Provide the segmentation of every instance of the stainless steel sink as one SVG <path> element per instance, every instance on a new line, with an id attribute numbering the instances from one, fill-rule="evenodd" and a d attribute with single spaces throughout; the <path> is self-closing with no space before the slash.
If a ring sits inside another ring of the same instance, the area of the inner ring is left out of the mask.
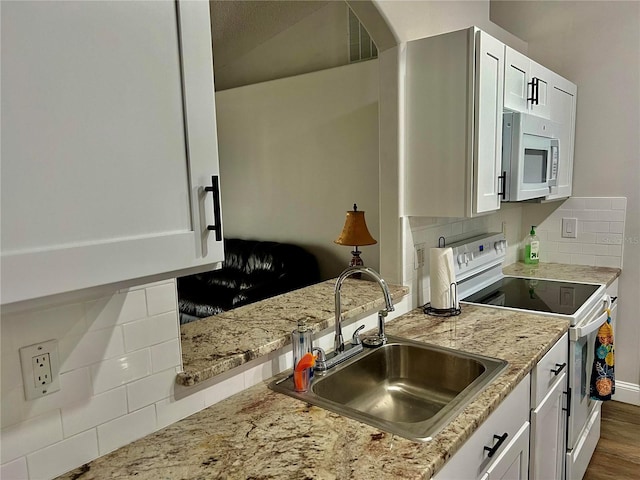
<path id="1" fill-rule="evenodd" d="M 272 383 L 268 387 L 280 392 L 412 440 L 427 441 L 449 422 L 489 383 L 506 367 L 508 362 L 501 360 L 390 336 L 386 345 L 375 349 L 367 349 L 361 354 L 330 370 L 322 377 L 316 372 L 310 390 L 305 393 L 294 392 L 291 376 Z"/>

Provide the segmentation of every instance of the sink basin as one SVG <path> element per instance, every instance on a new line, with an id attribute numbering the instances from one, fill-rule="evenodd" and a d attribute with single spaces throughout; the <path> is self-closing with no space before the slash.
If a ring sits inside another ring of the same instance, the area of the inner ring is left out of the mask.
<path id="1" fill-rule="evenodd" d="M 389 336 L 387 344 L 379 348 L 369 349 L 330 370 L 323 376 L 316 373 L 308 393 L 294 392 L 291 376 L 269 384 L 272 389 L 412 440 L 428 441 L 451 420 L 506 367 L 507 361 Z"/>

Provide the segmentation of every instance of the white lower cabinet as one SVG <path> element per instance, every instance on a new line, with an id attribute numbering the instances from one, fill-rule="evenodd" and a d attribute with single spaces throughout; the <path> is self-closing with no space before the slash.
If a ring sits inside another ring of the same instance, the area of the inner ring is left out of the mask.
<path id="1" fill-rule="evenodd" d="M 552 389 L 540 404 L 531 412 L 531 449 L 529 473 L 529 478 L 542 480 L 553 479 L 563 479 L 566 427 L 566 415 L 563 409 L 567 377 L 565 372 L 560 377 Z"/>
<path id="2" fill-rule="evenodd" d="M 523 425 L 509 444 L 491 466 L 487 471 L 488 479 L 509 480 L 524 480 L 528 478 L 529 444 L 529 439 L 530 425 L 528 422 Z"/>
<path id="3" fill-rule="evenodd" d="M 439 480 L 450 479 L 454 480 L 465 479 L 526 479 L 527 475 L 529 452 L 529 432 L 530 376 L 528 375 L 516 387 L 513 391 L 487 419 L 465 443 L 462 447 L 433 478 Z"/>
<path id="4" fill-rule="evenodd" d="M 561 480 L 564 476 L 564 463 L 566 448 L 566 432 L 567 418 L 564 406 L 567 387 L 568 335 L 565 334 L 538 363 L 532 373 L 530 455 L 529 478 L 543 480 L 554 479 Z"/>

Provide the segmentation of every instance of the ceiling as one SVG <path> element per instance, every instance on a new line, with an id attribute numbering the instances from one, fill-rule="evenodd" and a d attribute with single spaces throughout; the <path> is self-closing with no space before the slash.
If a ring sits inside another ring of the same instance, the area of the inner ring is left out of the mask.
<path id="1" fill-rule="evenodd" d="M 241 56 L 325 6 L 329 1 L 313 1 L 265 0 L 261 1 L 243 0 L 210 0 L 213 50 L 215 64 L 221 68 Z"/>

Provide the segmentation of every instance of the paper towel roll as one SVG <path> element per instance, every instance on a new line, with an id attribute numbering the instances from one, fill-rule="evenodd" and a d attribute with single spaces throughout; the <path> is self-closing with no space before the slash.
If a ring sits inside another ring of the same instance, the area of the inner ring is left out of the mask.
<path id="1" fill-rule="evenodd" d="M 437 309 L 449 309 L 453 307 L 458 308 L 457 299 L 451 298 L 451 284 L 456 282 L 452 249 L 448 247 L 446 248 L 430 248 L 430 299 L 431 307 Z M 456 300 L 456 306 L 452 303 Z"/>

